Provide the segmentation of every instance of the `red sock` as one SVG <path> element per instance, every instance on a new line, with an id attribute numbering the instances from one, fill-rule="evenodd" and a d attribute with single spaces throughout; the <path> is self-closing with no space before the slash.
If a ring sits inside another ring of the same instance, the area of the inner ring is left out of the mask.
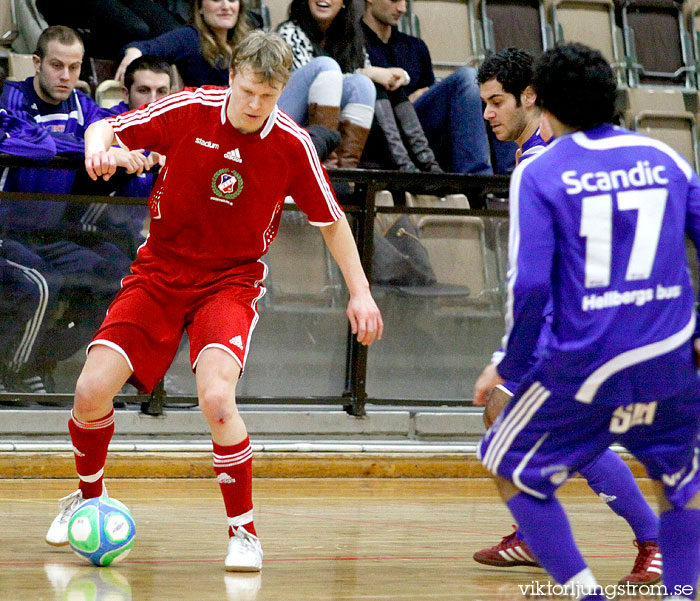
<path id="1" fill-rule="evenodd" d="M 252 482 L 252 449 L 248 435 L 242 442 L 229 446 L 219 445 L 213 441 L 213 464 L 224 500 L 229 528 L 229 536 L 233 535 L 235 529 L 242 526 L 251 534 L 257 535 L 253 521 Z"/>
<path id="2" fill-rule="evenodd" d="M 104 418 L 88 422 L 77 419 L 72 411 L 69 423 L 69 430 L 73 446 L 77 472 L 80 479 L 80 489 L 85 499 L 101 496 L 103 487 L 103 475 L 107 454 L 108 446 L 114 432 L 114 410 L 112 409 Z"/>

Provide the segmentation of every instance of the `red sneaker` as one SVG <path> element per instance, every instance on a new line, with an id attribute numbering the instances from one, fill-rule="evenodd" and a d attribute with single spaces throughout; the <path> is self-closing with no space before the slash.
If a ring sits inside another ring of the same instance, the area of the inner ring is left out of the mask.
<path id="1" fill-rule="evenodd" d="M 634 539 L 634 544 L 638 549 L 638 553 L 631 573 L 619 581 L 619 584 L 653 584 L 661 581 L 662 567 L 662 559 L 657 542 L 651 541 L 640 542 Z"/>
<path id="2" fill-rule="evenodd" d="M 472 556 L 476 562 L 487 565 L 502 567 L 527 566 L 538 567 L 539 565 L 531 553 L 525 542 L 517 537 L 517 529 L 512 533 L 504 537 L 498 545 L 478 551 Z"/>

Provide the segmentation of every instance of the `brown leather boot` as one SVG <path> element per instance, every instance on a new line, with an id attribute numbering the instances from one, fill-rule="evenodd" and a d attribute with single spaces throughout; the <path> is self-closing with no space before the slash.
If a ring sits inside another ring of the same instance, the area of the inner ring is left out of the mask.
<path id="1" fill-rule="evenodd" d="M 347 168 L 349 169 L 356 168 L 359 162 L 366 142 L 369 135 L 369 129 L 360 126 L 349 121 L 341 121 L 339 125 L 339 130 L 341 134 L 341 142 L 335 150 L 323 164 L 327 167 Z"/>
<path id="2" fill-rule="evenodd" d="M 319 105 L 316 103 L 310 103 L 308 106 L 308 125 L 320 125 L 334 131 L 338 131 L 339 127 L 340 106 L 333 106 Z"/>

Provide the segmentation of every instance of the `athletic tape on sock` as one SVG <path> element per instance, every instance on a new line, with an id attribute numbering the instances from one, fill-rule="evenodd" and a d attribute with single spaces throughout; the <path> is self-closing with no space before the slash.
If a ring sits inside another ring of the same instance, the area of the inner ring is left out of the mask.
<path id="1" fill-rule="evenodd" d="M 242 526 L 254 521 L 253 518 L 253 509 L 241 515 L 232 517 L 227 517 L 228 526 L 235 528 Z"/>

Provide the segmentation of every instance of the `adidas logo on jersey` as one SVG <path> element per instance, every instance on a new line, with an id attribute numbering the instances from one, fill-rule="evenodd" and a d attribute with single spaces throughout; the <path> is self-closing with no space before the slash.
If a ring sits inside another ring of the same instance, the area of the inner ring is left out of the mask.
<path id="1" fill-rule="evenodd" d="M 240 150 L 237 148 L 234 149 L 229 151 L 224 154 L 224 158 L 226 158 L 235 162 L 242 163 L 241 155 L 240 154 Z"/>
<path id="2" fill-rule="evenodd" d="M 240 335 L 237 335 L 229 340 L 229 343 L 234 346 L 235 346 L 241 350 L 243 350 L 243 346 L 242 339 Z"/>
<path id="3" fill-rule="evenodd" d="M 224 472 L 217 476 L 217 480 L 219 484 L 232 484 L 236 482 L 235 478 L 231 477 L 231 476 Z"/>

